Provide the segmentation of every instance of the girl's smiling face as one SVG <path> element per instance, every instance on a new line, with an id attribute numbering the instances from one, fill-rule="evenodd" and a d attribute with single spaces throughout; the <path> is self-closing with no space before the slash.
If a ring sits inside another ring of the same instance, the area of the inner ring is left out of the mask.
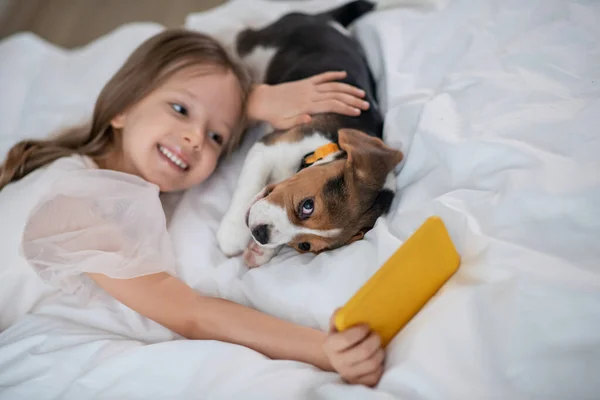
<path id="1" fill-rule="evenodd" d="M 242 115 L 242 96 L 239 82 L 232 72 L 210 67 L 203 66 L 186 68 L 173 74 L 159 87 L 129 109 L 113 118 L 111 124 L 116 134 L 121 136 L 118 149 L 110 159 L 109 168 L 137 175 L 146 180 L 157 185 L 164 192 L 183 190 L 200 183 L 209 177 L 215 169 L 219 158 L 237 128 Z"/>

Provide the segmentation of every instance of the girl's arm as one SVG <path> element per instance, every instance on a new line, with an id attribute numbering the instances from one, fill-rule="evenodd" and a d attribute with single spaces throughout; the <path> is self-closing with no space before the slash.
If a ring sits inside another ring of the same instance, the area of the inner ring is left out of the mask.
<path id="1" fill-rule="evenodd" d="M 323 347 L 327 337 L 327 333 L 281 320 L 258 311 L 223 299 L 202 296 L 183 282 L 166 273 L 157 273 L 150 275 L 129 279 L 114 279 L 102 274 L 88 274 L 94 281 L 112 296 L 130 308 L 175 332 L 189 339 L 217 340 L 246 346 L 273 359 L 286 359 L 300 361 L 312 364 L 326 371 L 334 370 Z"/>
<path id="2" fill-rule="evenodd" d="M 273 359 L 295 360 L 312 364 L 326 371 L 337 371 L 346 382 L 373 386 L 377 384 L 383 373 L 384 354 L 379 337 L 366 326 L 355 326 L 343 332 L 336 332 L 333 326 L 333 315 L 329 334 L 323 332 L 284 321 L 244 306 L 223 299 L 201 296 L 183 282 L 164 272 L 130 279 L 114 279 L 102 274 L 90 273 L 91 278 L 108 293 L 130 308 L 181 335 L 189 339 L 217 340 L 242 345 L 259 352 Z"/>

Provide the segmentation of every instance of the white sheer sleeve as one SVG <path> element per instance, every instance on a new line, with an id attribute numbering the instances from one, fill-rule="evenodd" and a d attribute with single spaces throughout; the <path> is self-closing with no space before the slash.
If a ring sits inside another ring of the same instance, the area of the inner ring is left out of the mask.
<path id="1" fill-rule="evenodd" d="M 83 272 L 100 273 L 113 278 L 126 279 L 164 271 L 174 274 L 175 260 L 157 187 L 135 176 L 112 171 L 93 169 L 71 171 L 53 185 L 49 192 L 33 210 L 25 228 L 22 245 L 23 254 L 44 281 L 69 293 L 73 293 L 90 280 L 82 277 Z"/>

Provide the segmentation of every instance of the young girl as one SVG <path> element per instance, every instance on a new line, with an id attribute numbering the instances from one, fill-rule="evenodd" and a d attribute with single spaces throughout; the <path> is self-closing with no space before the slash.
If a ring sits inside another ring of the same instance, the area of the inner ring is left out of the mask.
<path id="1" fill-rule="evenodd" d="M 286 322 L 227 300 L 202 296 L 175 276 L 174 260 L 158 193 L 184 190 L 202 182 L 213 173 L 219 160 L 237 147 L 247 121 L 266 121 L 277 128 L 286 128 L 309 121 L 310 114 L 328 112 L 356 115 L 369 106 L 361 99 L 363 92 L 338 81 L 345 73 L 331 72 L 300 81 L 274 86 L 251 84 L 244 70 L 232 60 L 218 43 L 203 34 L 184 30 L 167 30 L 151 38 L 138 47 L 102 90 L 97 100 L 90 126 L 70 129 L 60 136 L 43 141 L 29 140 L 14 145 L 0 169 L 0 190 L 11 185 L 11 191 L 35 176 L 37 187 L 45 177 L 52 180 L 27 219 L 21 244 L 25 257 L 43 280 L 71 295 L 99 288 L 130 308 L 189 339 L 212 339 L 244 345 L 275 359 L 290 359 L 310 363 L 324 370 L 339 372 L 346 382 L 375 385 L 381 376 L 384 355 L 378 336 L 362 325 L 341 333 L 332 330 L 328 333 Z"/>

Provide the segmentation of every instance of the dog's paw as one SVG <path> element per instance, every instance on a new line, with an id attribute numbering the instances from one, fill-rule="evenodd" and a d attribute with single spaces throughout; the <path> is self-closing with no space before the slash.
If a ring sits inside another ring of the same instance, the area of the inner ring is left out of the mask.
<path id="1" fill-rule="evenodd" d="M 241 254 L 248 245 L 251 239 L 251 234 L 249 230 L 245 225 L 243 221 L 236 221 L 229 218 L 224 218 L 219 227 L 217 234 L 217 239 L 220 250 L 228 257 L 232 257 Z"/>
<path id="2" fill-rule="evenodd" d="M 254 268 L 263 265 L 273 258 L 277 250 L 261 247 L 256 242 L 252 241 L 244 251 L 243 255 L 243 259 L 246 265 L 250 268 Z"/>

